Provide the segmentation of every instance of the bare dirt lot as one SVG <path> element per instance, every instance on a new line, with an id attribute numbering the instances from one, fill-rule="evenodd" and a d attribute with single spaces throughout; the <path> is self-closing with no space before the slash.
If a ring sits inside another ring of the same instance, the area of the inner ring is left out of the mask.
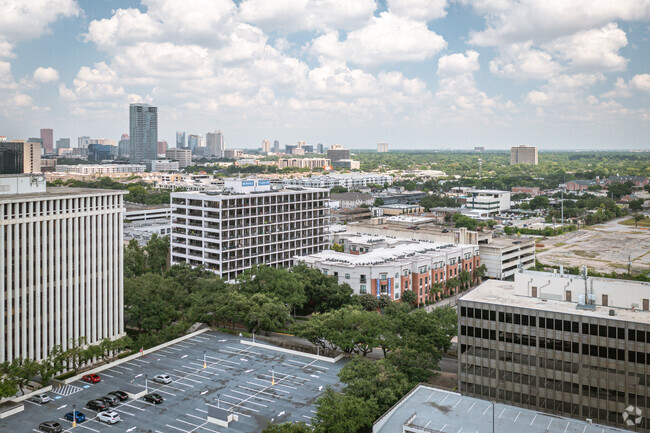
<path id="1" fill-rule="evenodd" d="M 544 240 L 544 246 L 537 255 L 538 259 L 545 264 L 571 266 L 587 265 L 591 269 L 600 272 L 627 272 L 628 256 L 631 260 L 632 273 L 650 269 L 650 229 L 619 224 L 627 218 L 621 218 L 601 224 Z"/>

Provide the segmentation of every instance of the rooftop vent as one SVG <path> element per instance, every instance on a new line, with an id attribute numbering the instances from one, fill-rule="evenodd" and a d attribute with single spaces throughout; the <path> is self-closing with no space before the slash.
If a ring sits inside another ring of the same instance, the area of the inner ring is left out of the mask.
<path id="1" fill-rule="evenodd" d="M 609 316 L 615 316 L 616 314 L 615 310 L 614 309 L 610 309 L 609 312 Z"/>

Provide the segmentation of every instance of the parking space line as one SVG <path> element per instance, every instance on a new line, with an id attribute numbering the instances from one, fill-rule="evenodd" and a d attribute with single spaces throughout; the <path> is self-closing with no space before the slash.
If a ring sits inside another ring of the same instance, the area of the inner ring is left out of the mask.
<path id="1" fill-rule="evenodd" d="M 272 399 L 261 397 L 258 395 L 254 394 L 252 395 L 241 391 L 235 390 L 231 390 L 231 392 L 245 396 L 250 398 L 254 398 L 259 400 L 271 403 L 275 403 L 276 401 Z M 256 393 L 256 390 L 248 388 L 240 387 L 245 390 Z M 273 396 L 273 395 L 266 393 L 260 393 L 266 395 Z M 267 407 L 266 405 L 261 405 L 263 404 L 255 403 L 262 406 Z M 254 402 L 249 402 L 252 403 Z"/>
<path id="2" fill-rule="evenodd" d="M 112 368 L 125 369 L 131 371 L 133 371 L 133 369 L 128 367 L 126 367 L 122 365 L 117 365 Z"/>
<path id="3" fill-rule="evenodd" d="M 222 399 L 221 402 L 227 404 L 231 405 L 231 407 L 230 411 L 236 414 L 250 418 L 252 417 L 251 415 L 247 414 L 237 411 L 233 410 L 232 407 L 236 407 L 235 406 L 234 404 Z M 207 405 L 212 407 L 219 408 L 218 406 L 214 405 L 208 403 Z M 244 408 L 255 412 L 259 412 L 254 409 L 250 408 Z"/>
<path id="4" fill-rule="evenodd" d="M 212 356 L 206 356 L 207 359 L 215 359 L 220 361 L 221 362 L 228 364 L 241 365 L 241 363 L 234 361 L 227 360 L 223 358 Z"/>
<path id="5" fill-rule="evenodd" d="M 177 352 L 182 352 L 182 349 L 178 349 L 171 346 L 169 346 L 166 348 Z"/>
<path id="6" fill-rule="evenodd" d="M 106 376 L 108 377 L 113 378 L 115 377 L 105 372 L 102 372 L 102 376 Z"/>
<path id="7" fill-rule="evenodd" d="M 190 433 L 190 431 L 187 431 L 171 425 L 170 424 L 166 424 L 166 426 L 171 428 L 175 429 L 184 433 Z"/>
<path id="8" fill-rule="evenodd" d="M 247 383 L 252 385 L 257 386 L 266 387 L 266 384 L 259 384 L 247 381 Z M 290 394 L 290 392 L 285 390 L 277 389 L 274 391 L 288 394 Z M 238 386 L 244 389 L 248 389 L 250 388 L 245 388 L 244 386 L 240 385 Z"/>
<path id="9" fill-rule="evenodd" d="M 280 386 L 295 390 L 299 389 L 296 387 L 284 384 L 278 384 L 276 383 L 277 386 Z"/>
<path id="10" fill-rule="evenodd" d="M 92 428 L 86 426 L 81 423 L 77 423 L 76 427 L 82 427 L 89 430 L 93 431 L 97 433 L 99 433 L 99 431 Z M 64 418 L 58 418 L 61 420 L 67 423 L 71 423 L 69 421 Z"/>
<path id="11" fill-rule="evenodd" d="M 146 361 L 145 360 L 138 358 L 133 359 L 134 362 L 149 364 L 152 362 Z"/>
<path id="12" fill-rule="evenodd" d="M 174 352 L 169 350 L 169 348 L 162 348 L 155 352 L 162 352 L 172 354 L 174 354 Z"/>
<path id="13" fill-rule="evenodd" d="M 186 380 L 186 378 L 180 378 L 173 382 L 175 384 L 181 385 L 189 387 L 194 388 L 194 385 L 189 384 L 181 382 L 179 381 L 184 380 Z M 185 390 L 173 387 L 169 385 L 165 385 L 173 389 L 177 389 L 182 391 L 186 391 Z"/>
<path id="14" fill-rule="evenodd" d="M 185 415 L 193 418 L 200 419 L 198 420 L 206 421 L 205 418 L 197 416 L 192 414 L 186 413 Z"/>
<path id="15" fill-rule="evenodd" d="M 187 371 L 181 370 L 175 368 L 171 370 L 178 372 L 179 373 L 188 374 L 192 376 L 202 377 L 201 374 L 197 373 L 192 373 Z M 202 371 L 202 374 L 210 375 L 214 375 L 218 376 L 219 374 L 217 373 L 205 371 Z"/>
<path id="16" fill-rule="evenodd" d="M 221 368 L 216 367 L 210 364 L 207 364 L 206 367 L 207 369 L 211 369 L 225 373 L 228 371 Z M 199 366 L 201 368 L 195 368 L 195 370 L 202 370 L 203 368 L 203 363 L 191 362 L 193 361 L 188 361 L 188 364 L 193 365 Z M 226 366 L 224 366 L 224 367 L 232 369 L 232 367 Z"/>
<path id="17" fill-rule="evenodd" d="M 202 384 L 203 382 L 198 380 L 192 379 L 186 376 L 181 379 L 184 380 L 190 381 L 196 383 Z M 191 375 L 195 375 L 195 373 L 187 373 L 185 374 Z"/>

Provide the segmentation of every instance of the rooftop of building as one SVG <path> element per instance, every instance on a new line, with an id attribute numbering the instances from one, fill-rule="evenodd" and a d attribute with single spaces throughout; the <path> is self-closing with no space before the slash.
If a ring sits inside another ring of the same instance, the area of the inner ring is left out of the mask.
<path id="1" fill-rule="evenodd" d="M 535 239 L 531 238 L 530 239 L 524 238 L 519 239 L 503 238 L 493 238 L 489 244 L 484 245 L 488 247 L 499 248 L 505 248 L 517 245 L 524 246 L 529 246 L 535 243 Z"/>
<path id="2" fill-rule="evenodd" d="M 169 203 L 164 204 L 160 204 L 150 205 L 127 202 L 125 206 L 127 212 L 133 211 L 154 210 L 165 210 L 170 208 Z"/>
<path id="3" fill-rule="evenodd" d="M 368 200 L 373 199 L 372 195 L 367 193 L 351 192 L 347 192 L 345 193 L 339 193 L 331 194 L 330 197 L 331 200 L 341 200 L 345 201 L 352 200 Z"/>
<path id="4" fill-rule="evenodd" d="M 563 301 L 515 295 L 515 282 L 489 279 L 462 297 L 461 301 L 470 301 L 537 310 L 571 314 L 592 317 L 634 322 L 650 323 L 650 312 L 646 311 L 616 308 L 616 316 L 610 316 L 609 312 L 614 307 L 607 307 L 596 305 L 588 309 L 577 308 L 578 304 L 574 302 Z M 572 275 L 570 277 L 576 278 L 580 276 Z M 528 273 L 535 271 L 524 271 Z"/>
<path id="5" fill-rule="evenodd" d="M 421 208 L 421 206 L 416 204 L 403 204 L 399 203 L 397 204 L 391 204 L 379 206 L 382 208 L 385 209 L 417 209 Z"/>
<path id="6" fill-rule="evenodd" d="M 41 199 L 67 197 L 82 196 L 89 195 L 94 196 L 98 196 L 120 194 L 126 195 L 129 191 L 108 189 L 80 188 L 58 187 L 47 187 L 45 192 L 27 193 L 0 195 L 0 202 L 19 200 L 23 201 L 27 201 L 31 199 Z"/>
<path id="7" fill-rule="evenodd" d="M 473 189 L 468 192 L 474 193 L 478 193 L 497 194 L 501 194 L 510 193 L 510 191 L 499 190 L 493 189 Z"/>
<path id="8" fill-rule="evenodd" d="M 418 385 L 390 410 L 376 421 L 373 427 L 373 433 L 389 433 L 402 432 L 404 426 L 408 425 L 410 431 L 434 433 L 447 432 L 468 432 L 487 433 L 493 431 L 493 419 L 495 423 L 494 430 L 503 433 L 619 433 L 628 431 L 621 429 L 588 423 L 584 421 L 547 414 L 538 411 L 497 403 L 493 407 L 492 402 L 425 385 Z"/>
<path id="9" fill-rule="evenodd" d="M 353 266 L 364 265 L 376 265 L 394 262 L 423 254 L 439 252 L 455 252 L 460 254 L 462 247 L 475 247 L 471 245 L 455 245 L 447 243 L 433 242 L 412 242 L 406 241 L 403 243 L 397 243 L 388 247 L 375 249 L 365 254 L 356 255 L 327 250 L 304 257 L 328 262 Z"/>

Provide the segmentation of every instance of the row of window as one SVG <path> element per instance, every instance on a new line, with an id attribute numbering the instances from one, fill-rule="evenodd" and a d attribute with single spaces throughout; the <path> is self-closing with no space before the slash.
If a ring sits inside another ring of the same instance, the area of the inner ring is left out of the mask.
<path id="1" fill-rule="evenodd" d="M 521 314 L 500 311 L 498 314 L 498 322 L 503 323 L 511 323 L 517 325 L 536 327 L 539 320 L 539 328 L 568 332 L 579 333 L 586 335 L 621 339 L 639 342 L 650 342 L 650 331 L 627 329 L 627 339 L 625 328 L 566 320 L 532 316 Z M 486 320 L 494 322 L 497 321 L 497 312 L 493 310 L 475 308 L 461 306 L 461 316 L 471 318 Z"/>

